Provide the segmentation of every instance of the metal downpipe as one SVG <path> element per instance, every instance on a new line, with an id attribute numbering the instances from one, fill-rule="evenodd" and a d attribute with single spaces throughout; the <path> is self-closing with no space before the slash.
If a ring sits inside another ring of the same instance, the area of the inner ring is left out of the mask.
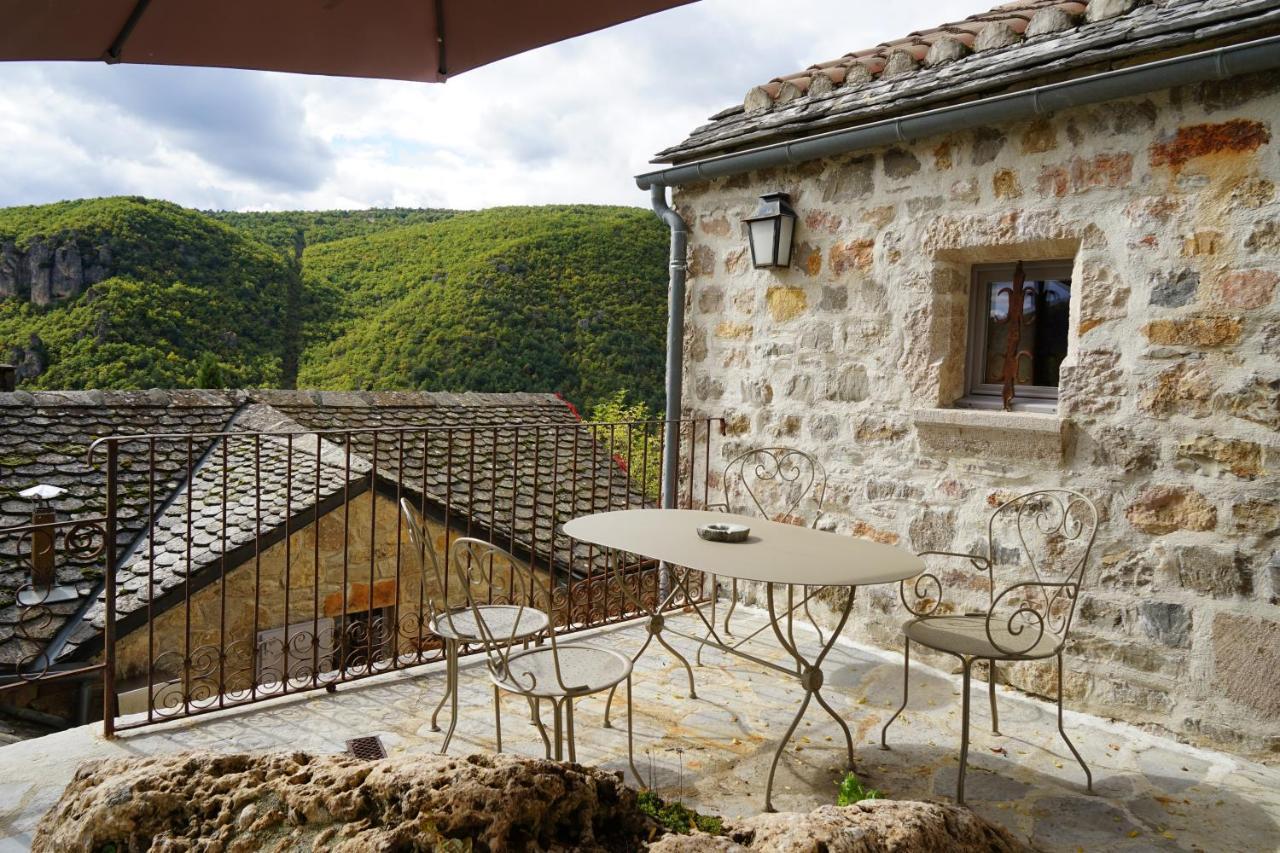
<path id="1" fill-rule="evenodd" d="M 666 223 L 670 231 L 670 247 L 665 388 L 666 395 L 661 490 L 661 504 L 663 508 L 675 508 L 678 486 L 680 423 L 682 406 L 683 360 L 687 234 L 687 226 L 679 214 L 667 204 L 666 186 L 655 184 L 650 187 L 651 205 L 656 215 Z"/>

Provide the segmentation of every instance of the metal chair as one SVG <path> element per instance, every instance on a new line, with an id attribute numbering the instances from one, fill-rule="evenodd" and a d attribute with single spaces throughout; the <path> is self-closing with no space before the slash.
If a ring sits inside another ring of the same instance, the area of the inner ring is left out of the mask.
<path id="1" fill-rule="evenodd" d="M 732 458 L 725 467 L 722 479 L 722 502 L 709 504 L 707 509 L 721 509 L 729 513 L 758 515 L 779 520 L 792 520 L 799 513 L 807 498 L 811 499 L 814 514 L 808 525 L 813 528 L 821 517 L 828 478 L 824 468 L 814 455 L 794 448 L 780 447 L 765 447 L 746 451 Z M 724 619 L 725 634 L 732 635 L 730 622 L 738 600 L 737 579 L 731 582 L 731 600 Z M 805 587 L 802 607 L 822 639 L 822 633 L 808 609 L 809 590 Z M 765 507 L 780 509 L 780 514 L 771 514 Z M 713 624 L 715 602 L 713 597 Z"/>
<path id="2" fill-rule="evenodd" d="M 926 572 L 900 584 L 902 603 L 916 618 L 904 623 L 903 703 L 881 729 L 881 749 L 888 749 L 887 730 L 905 708 L 908 700 L 910 647 L 912 642 L 958 657 L 962 665 L 962 701 L 960 765 L 955 800 L 963 805 L 969 735 L 971 667 L 976 660 L 986 660 L 993 733 L 1000 734 L 996 701 L 997 661 L 1021 661 L 1057 658 L 1058 733 L 1086 773 L 1087 789 L 1092 792 L 1092 773 L 1063 728 L 1063 652 L 1098 524 L 1098 510 L 1091 500 L 1078 492 L 1064 489 L 1042 489 L 1018 496 L 1000 505 L 988 520 L 986 556 L 933 550 L 919 553 L 962 559 L 987 576 L 988 606 L 984 611 L 955 613 L 955 603 L 944 602 L 944 589 L 938 575 Z M 997 565 L 1019 564 L 1030 568 L 1030 573 L 997 591 L 994 572 Z"/>
<path id="3" fill-rule="evenodd" d="M 446 664 L 446 691 L 432 714 L 432 731 L 439 732 L 438 717 L 447 701 L 451 706 L 450 724 L 439 754 L 446 754 L 457 724 L 459 700 L 458 691 L 458 663 L 461 646 L 480 644 L 484 639 L 477 613 L 482 613 L 490 626 L 520 642 L 535 640 L 547 630 L 551 622 L 547 612 L 523 604 L 503 603 L 476 603 L 471 601 L 472 594 L 464 579 L 465 599 L 460 605 L 451 604 L 447 582 L 430 537 L 425 534 L 417 513 L 408 500 L 401 498 L 401 510 L 419 568 L 420 598 L 427 602 L 428 616 L 427 629 L 443 641 Z M 440 607 L 426 592 L 426 569 L 428 562 L 433 571 L 441 598 Z"/>
<path id="4" fill-rule="evenodd" d="M 632 660 L 619 652 L 593 645 L 557 643 L 554 622 L 547 631 L 548 644 L 518 649 L 520 634 L 515 628 L 527 607 L 516 604 L 514 616 L 476 602 L 475 590 L 483 587 L 498 563 L 518 568 L 523 589 L 512 597 L 527 596 L 532 603 L 542 602 L 548 611 L 554 602 L 551 588 L 532 570 L 519 565 L 513 556 L 499 547 L 478 539 L 462 537 L 452 544 L 452 566 L 461 574 L 486 656 L 487 668 L 495 690 L 495 714 L 498 752 L 502 750 L 499 690 L 525 697 L 529 702 L 549 760 L 553 757 L 553 746 L 538 712 L 540 701 L 550 701 L 553 711 L 555 761 L 564 760 L 566 749 L 569 762 L 576 761 L 573 702 L 579 697 L 612 690 L 625 681 L 627 689 L 627 729 L 628 763 L 638 782 L 644 784 L 633 760 Z"/>

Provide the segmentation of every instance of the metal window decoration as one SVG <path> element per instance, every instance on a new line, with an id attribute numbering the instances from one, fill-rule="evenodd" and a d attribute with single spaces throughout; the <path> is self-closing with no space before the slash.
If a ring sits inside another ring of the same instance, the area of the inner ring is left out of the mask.
<path id="1" fill-rule="evenodd" d="M 789 267 L 791 262 L 792 246 L 797 215 L 790 204 L 790 198 L 787 193 L 775 192 L 761 195 L 759 206 L 753 215 L 743 220 L 748 226 L 748 234 L 753 263 L 755 268 Z"/>

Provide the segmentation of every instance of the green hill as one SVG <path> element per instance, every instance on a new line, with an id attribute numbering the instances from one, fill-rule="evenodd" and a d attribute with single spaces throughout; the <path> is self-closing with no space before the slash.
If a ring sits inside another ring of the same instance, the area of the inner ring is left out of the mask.
<path id="1" fill-rule="evenodd" d="M 17 363 L 22 388 L 113 388 L 292 385 L 316 388 L 559 391 L 579 406 L 592 406 L 627 388 L 632 399 L 661 407 L 667 235 L 658 220 L 641 209 L 585 206 L 502 208 L 476 212 L 409 210 L 209 214 L 143 198 L 119 197 L 0 209 L 0 359 Z M 301 231 L 307 244 L 301 271 L 293 259 L 293 236 Z"/>
<path id="2" fill-rule="evenodd" d="M 289 282 L 296 277 L 288 261 L 264 244 L 223 223 L 170 203 L 133 197 L 115 197 L 0 210 L 0 311 L 0 354 L 18 363 L 24 388 L 120 388 L 275 385 L 281 382 Z"/>
<path id="3" fill-rule="evenodd" d="M 224 222 L 285 253 L 293 254 L 295 234 L 302 233 L 305 245 L 311 245 L 360 236 L 364 236 L 395 227 L 432 222 L 453 215 L 454 211 L 442 209 L 390 208 L 386 209 L 351 210 L 247 212 L 229 211 L 201 211 L 207 215 Z"/>
<path id="4" fill-rule="evenodd" d="M 645 210 L 624 207 L 556 206 L 499 208 L 458 214 L 444 220 L 311 247 L 304 256 L 305 288 L 311 313 L 299 376 L 299 386 L 329 388 L 560 391 L 577 404 L 592 406 L 624 388 L 652 406 L 661 406 L 665 324 L 666 234 L 660 222 Z"/>

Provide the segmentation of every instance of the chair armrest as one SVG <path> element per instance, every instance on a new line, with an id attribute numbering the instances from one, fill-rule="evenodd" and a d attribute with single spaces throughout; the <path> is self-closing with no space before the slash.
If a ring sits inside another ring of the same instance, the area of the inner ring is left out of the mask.
<path id="1" fill-rule="evenodd" d="M 900 582 L 900 598 L 904 606 L 912 615 L 922 618 L 936 615 L 942 605 L 944 594 L 943 584 L 938 576 L 926 570 L 918 575 Z M 936 550 L 925 550 L 918 552 L 917 556 L 940 556 L 967 559 L 980 571 L 990 572 L 990 564 L 988 559 L 979 555 L 965 553 Z"/>
<path id="2" fill-rule="evenodd" d="M 990 562 L 988 558 L 978 555 L 961 552 L 954 552 L 938 550 L 926 550 L 917 552 L 917 556 L 944 556 L 956 558 L 961 558 L 970 560 L 977 568 L 984 571 L 990 569 Z"/>
<path id="3" fill-rule="evenodd" d="M 721 501 L 721 502 L 707 503 L 704 505 L 704 509 L 710 511 L 715 511 L 727 513 L 731 513 L 727 501 Z"/>

